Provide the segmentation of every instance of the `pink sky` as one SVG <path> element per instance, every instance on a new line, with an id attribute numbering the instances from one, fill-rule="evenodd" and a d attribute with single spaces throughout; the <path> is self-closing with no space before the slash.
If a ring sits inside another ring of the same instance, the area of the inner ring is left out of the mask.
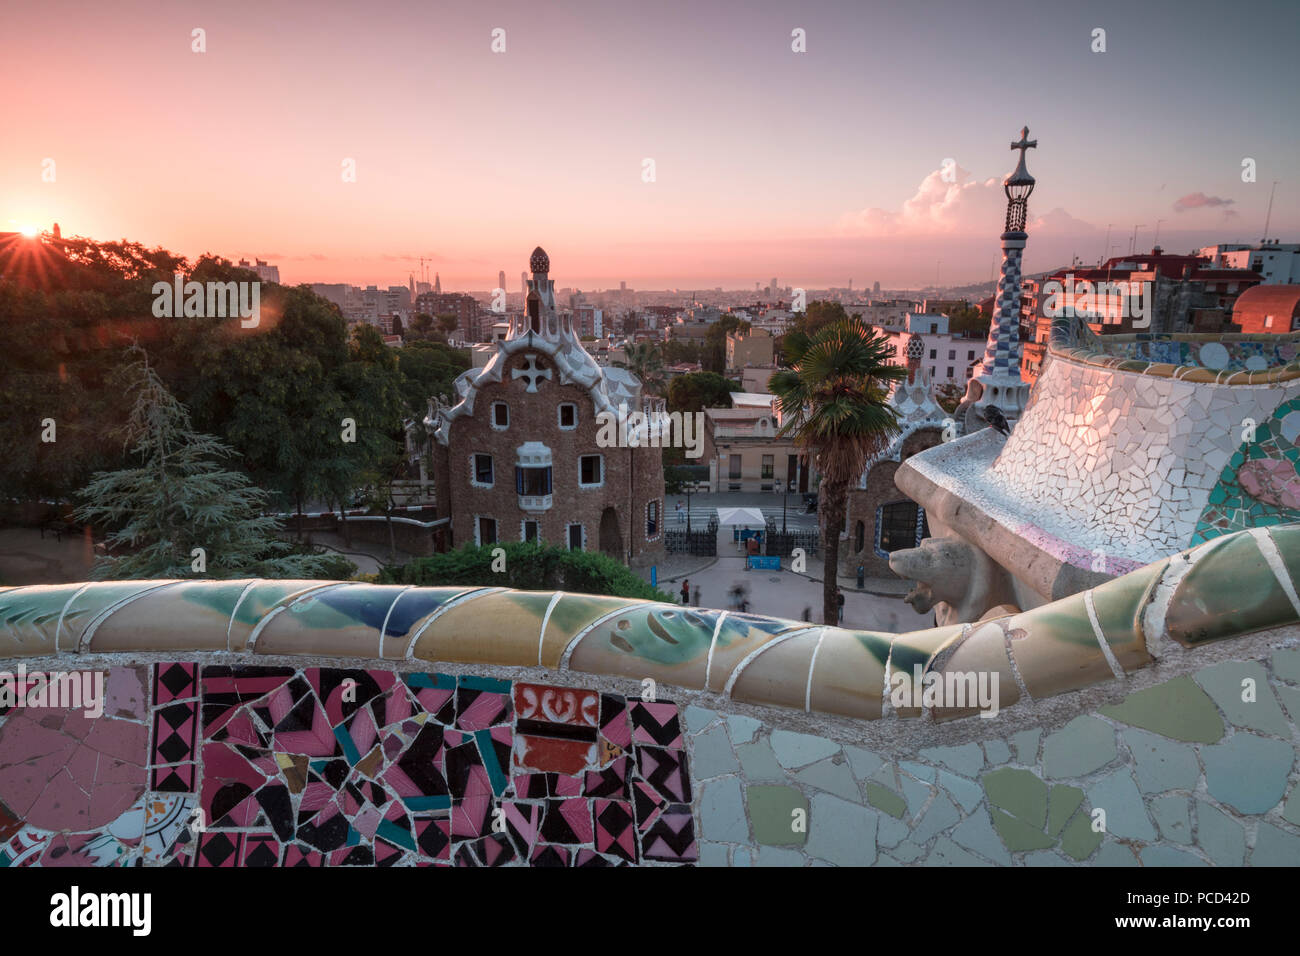
<path id="1" fill-rule="evenodd" d="M 1002 224 L 1000 179 L 1015 163 L 1007 145 L 1025 123 L 1041 146 L 1028 159 L 1038 181 L 1026 266 L 1030 271 L 1103 255 L 1108 222 L 1116 254 L 1126 252 L 1134 224 L 1145 249 L 1160 219 L 1161 244 L 1178 252 L 1208 242 L 1259 239 L 1272 180 L 1280 180 L 1270 233 L 1293 241 L 1299 228 L 1300 142 L 1286 94 L 1297 87 L 1297 58 L 1267 17 L 1226 18 L 1225 7 L 1193 1 L 1146 10 L 1106 1 L 1084 16 L 1006 0 L 911 9 L 840 3 L 667 5 L 404 4 L 132 2 L 94 7 L 56 0 L 9 10 L 0 43 L 7 134 L 0 143 L 0 230 L 59 221 L 65 233 L 157 243 L 192 257 L 205 251 L 274 261 L 287 281 L 404 282 L 424 254 L 449 288 L 490 289 L 502 268 L 512 290 L 534 244 L 546 246 L 560 287 L 751 287 L 756 280 L 809 287 L 880 282 L 888 288 L 987 281 Z M 1020 92 L 1010 95 L 1008 70 L 998 63 L 1009 21 L 1018 23 Z M 1094 19 L 1111 25 L 1109 51 L 1094 55 L 1087 47 Z M 793 27 L 807 31 L 807 54 L 790 51 Z M 1241 182 L 1242 157 L 1257 160 L 1257 182 Z M 506 29 L 506 53 L 491 52 L 491 30 Z M 356 183 L 340 177 L 344 158 L 356 159 Z M 191 50 L 195 27 L 206 30 L 206 53 Z M 950 157 L 959 176 L 945 183 L 937 172 Z M 642 181 L 645 158 L 655 159 L 656 181 Z M 55 182 L 40 179 L 46 158 L 55 160 Z M 1251 61 L 1250 93 L 1242 84 L 1241 64 Z M 1294 24 L 1294 6 L 1276 11 Z"/>

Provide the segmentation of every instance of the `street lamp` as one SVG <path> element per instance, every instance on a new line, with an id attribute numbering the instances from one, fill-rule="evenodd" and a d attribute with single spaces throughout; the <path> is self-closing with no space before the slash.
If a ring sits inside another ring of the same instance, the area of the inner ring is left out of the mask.
<path id="1" fill-rule="evenodd" d="M 788 484 L 780 479 L 776 479 L 776 484 L 783 494 L 782 531 L 783 536 L 787 533 L 786 522 L 786 502 L 788 494 Z"/>

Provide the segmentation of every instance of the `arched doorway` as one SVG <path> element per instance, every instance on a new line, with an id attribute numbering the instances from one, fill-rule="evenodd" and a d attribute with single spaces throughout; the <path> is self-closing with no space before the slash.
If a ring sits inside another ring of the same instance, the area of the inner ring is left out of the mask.
<path id="1" fill-rule="evenodd" d="M 622 537 L 620 527 L 620 520 L 615 508 L 607 507 L 602 513 L 599 530 L 599 547 L 601 552 L 619 561 L 624 560 Z"/>

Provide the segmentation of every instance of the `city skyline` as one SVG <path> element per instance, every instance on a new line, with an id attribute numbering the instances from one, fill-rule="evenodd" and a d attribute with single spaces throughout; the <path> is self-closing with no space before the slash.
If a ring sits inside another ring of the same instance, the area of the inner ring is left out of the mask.
<path id="1" fill-rule="evenodd" d="M 60 223 L 65 235 L 131 239 L 195 257 L 205 252 L 277 263 L 287 283 L 397 284 L 420 272 L 420 256 L 448 290 L 487 290 L 538 242 L 554 255 L 561 285 L 581 288 L 746 289 L 774 274 L 791 287 L 919 288 L 990 282 L 998 259 L 1002 179 L 1015 163 L 1007 145 L 1024 124 L 1041 144 L 1029 160 L 1039 183 L 1030 211 L 1027 273 L 1119 254 L 1150 249 L 1157 237 L 1168 251 L 1262 238 L 1273 181 L 1277 181 L 1268 237 L 1294 241 L 1299 226 L 1300 134 L 1283 122 L 1300 70 L 1274 21 L 1288 6 L 1268 3 L 1226 24 L 1211 18 L 1211 4 L 1098 5 L 1088 11 L 1049 11 L 1009 0 L 974 9 L 952 3 L 921 11 L 822 3 L 791 13 L 777 4 L 648 10 L 580 4 L 567 10 L 536 10 L 518 3 L 434 11 L 410 3 L 369 11 L 363 21 L 337 4 L 229 5 L 217 11 L 178 8 L 139 17 L 56 4 L 12 13 L 0 57 L 14 77 L 40 75 L 41 83 L 11 82 L 10 123 L 21 132 L 0 146 L 0 230 Z M 98 74 L 118 77 L 113 110 L 86 110 L 85 88 Z M 1092 52 L 1096 28 L 1106 29 L 1106 52 Z M 193 52 L 192 30 L 202 28 L 204 53 Z M 1245 159 L 1255 162 L 1255 182 L 1241 179 Z M 354 160 L 355 182 L 344 181 L 345 160 Z M 990 55 L 1010 66 L 976 65 Z"/>

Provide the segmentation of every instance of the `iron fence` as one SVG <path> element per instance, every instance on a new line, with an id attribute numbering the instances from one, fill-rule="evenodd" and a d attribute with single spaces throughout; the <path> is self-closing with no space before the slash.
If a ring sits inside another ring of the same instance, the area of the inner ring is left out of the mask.
<path id="1" fill-rule="evenodd" d="M 808 557 L 814 557 L 818 554 L 820 539 L 819 531 L 815 529 L 807 530 L 791 530 L 785 533 L 778 530 L 776 524 L 768 522 L 764 554 L 771 556 L 789 557 L 795 548 L 802 548 Z"/>
<path id="2" fill-rule="evenodd" d="M 712 530 L 690 531 L 665 531 L 665 551 L 671 554 L 680 553 L 698 556 L 716 556 L 717 535 L 715 526 Z"/>

